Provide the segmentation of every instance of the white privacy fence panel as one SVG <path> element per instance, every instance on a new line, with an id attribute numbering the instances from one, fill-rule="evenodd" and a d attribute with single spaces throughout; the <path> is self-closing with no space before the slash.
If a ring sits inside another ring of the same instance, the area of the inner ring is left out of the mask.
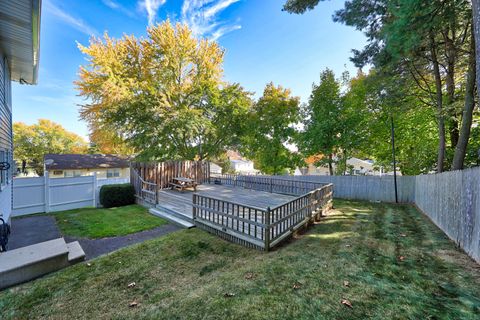
<path id="1" fill-rule="evenodd" d="M 85 207 L 90 207 L 99 206 L 99 190 L 102 185 L 129 183 L 129 178 L 96 179 L 96 176 L 88 176 L 64 178 L 50 178 L 46 177 L 22 178 L 17 178 L 13 180 L 13 209 L 12 216 L 18 216 L 36 213 L 61 211 Z"/>
<path id="2" fill-rule="evenodd" d="M 430 175 L 421 175 L 416 177 L 415 196 L 415 203 L 419 209 L 423 211 L 427 216 L 468 254 L 480 263 L 480 167 L 458 171 L 454 171 Z"/>
<path id="3" fill-rule="evenodd" d="M 15 216 L 33 213 L 41 212 L 45 211 L 45 177 L 33 177 L 31 178 L 17 178 L 13 179 L 13 209 L 12 216 Z"/>
<path id="4" fill-rule="evenodd" d="M 80 177 L 46 179 L 47 183 L 47 199 L 46 212 L 55 211 L 60 211 L 91 206 L 96 206 L 95 191 L 96 191 L 95 184 L 96 177 L 92 176 L 84 176 Z"/>

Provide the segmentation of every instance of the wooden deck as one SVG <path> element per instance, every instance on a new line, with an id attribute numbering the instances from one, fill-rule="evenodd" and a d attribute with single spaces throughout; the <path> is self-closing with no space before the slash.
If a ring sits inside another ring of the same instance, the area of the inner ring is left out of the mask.
<path id="1" fill-rule="evenodd" d="M 269 207 L 275 207 L 292 200 L 297 197 L 292 196 L 235 187 L 220 185 L 206 184 L 197 186 L 197 194 L 218 199 L 265 210 Z M 193 209 L 192 207 L 193 191 L 187 191 L 181 192 L 167 189 L 158 191 L 158 203 L 157 207 L 162 207 L 174 211 L 178 214 L 182 214 L 191 220 Z"/>

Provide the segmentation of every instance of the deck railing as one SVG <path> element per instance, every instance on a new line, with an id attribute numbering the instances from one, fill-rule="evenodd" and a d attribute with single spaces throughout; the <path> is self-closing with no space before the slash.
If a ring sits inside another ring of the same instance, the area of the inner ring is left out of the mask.
<path id="1" fill-rule="evenodd" d="M 158 190 L 171 188 L 171 184 L 174 178 L 179 177 L 191 178 L 199 184 L 208 183 L 210 176 L 210 163 L 203 161 L 165 161 L 163 162 L 150 162 L 146 163 L 142 162 L 132 162 L 131 167 L 137 171 L 137 172 L 143 180 L 156 184 Z"/>
<path id="2" fill-rule="evenodd" d="M 153 205 L 157 204 L 157 186 L 155 183 L 143 180 L 137 170 L 132 167 L 130 169 L 130 176 L 131 174 L 130 182 L 133 186 L 135 190 L 135 197 L 140 200 L 148 203 Z"/>
<path id="3" fill-rule="evenodd" d="M 322 183 L 307 181 L 285 179 L 267 176 L 255 175 L 218 174 L 220 175 L 211 175 L 210 183 L 216 183 L 224 185 L 239 187 L 261 191 L 290 195 L 294 195 L 296 196 L 305 194 L 312 190 L 319 188 L 327 184 Z"/>
<path id="4" fill-rule="evenodd" d="M 315 189 L 286 203 L 273 208 L 262 209 L 197 194 L 193 194 L 193 218 L 197 226 L 229 240 L 248 246 L 268 251 L 290 236 L 294 232 L 301 227 L 318 218 L 331 207 L 333 196 L 333 184 L 328 184 Z"/>

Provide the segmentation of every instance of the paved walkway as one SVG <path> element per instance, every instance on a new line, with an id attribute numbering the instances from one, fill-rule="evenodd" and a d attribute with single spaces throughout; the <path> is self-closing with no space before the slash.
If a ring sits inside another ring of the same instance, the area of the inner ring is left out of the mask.
<path id="1" fill-rule="evenodd" d="M 62 237 L 61 233 L 56 224 L 55 218 L 51 216 L 33 216 L 29 217 L 11 219 L 11 234 L 9 238 L 8 249 L 11 250 L 30 245 L 55 239 Z"/>
<path id="2" fill-rule="evenodd" d="M 54 217 L 50 216 L 32 216 L 30 217 L 12 219 L 12 232 L 9 239 L 8 249 L 10 250 L 54 239 L 63 237 L 57 225 Z M 181 229 L 181 228 L 171 224 L 167 224 L 152 229 L 124 236 L 96 239 L 92 239 L 64 236 L 66 242 L 79 241 L 86 255 L 87 260 L 119 249 L 131 245 L 162 236 Z"/>
<path id="3" fill-rule="evenodd" d="M 152 229 L 124 236 L 96 239 L 81 238 L 75 237 L 64 236 L 67 243 L 69 242 L 78 241 L 86 254 L 86 259 L 88 260 L 107 253 L 112 252 L 124 247 L 162 236 L 181 229 L 182 228 L 170 224 L 166 224 Z"/>

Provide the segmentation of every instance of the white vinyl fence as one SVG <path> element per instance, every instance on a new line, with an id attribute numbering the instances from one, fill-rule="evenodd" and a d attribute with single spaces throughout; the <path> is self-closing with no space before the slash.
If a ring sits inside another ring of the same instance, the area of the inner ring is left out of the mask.
<path id="1" fill-rule="evenodd" d="M 35 213 L 52 212 L 87 207 L 95 207 L 99 206 L 99 190 L 102 185 L 110 184 L 129 183 L 129 178 L 121 179 L 117 178 L 109 179 L 97 179 L 96 176 L 87 176 L 64 178 L 49 178 L 47 173 L 45 177 L 21 178 L 17 178 L 13 180 L 13 209 L 12 216 L 18 216 Z"/>

